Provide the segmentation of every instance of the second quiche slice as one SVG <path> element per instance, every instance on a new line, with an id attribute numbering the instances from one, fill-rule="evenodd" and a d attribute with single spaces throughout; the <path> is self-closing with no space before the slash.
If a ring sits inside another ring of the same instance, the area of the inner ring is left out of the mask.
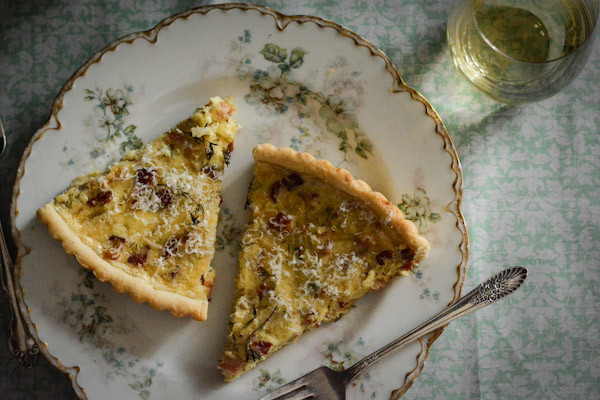
<path id="1" fill-rule="evenodd" d="M 147 302 L 156 309 L 168 310 L 177 316 L 190 316 L 198 320 L 206 320 L 208 301 L 216 272 L 210 265 L 214 254 L 215 232 L 221 198 L 223 172 L 228 161 L 239 126 L 231 116 L 235 109 L 230 99 L 213 98 L 190 117 L 156 139 L 137 150 L 130 152 L 121 160 L 102 173 L 98 172 L 76 178 L 66 191 L 38 210 L 38 218 L 47 225 L 52 236 L 62 242 L 65 251 L 74 255 L 82 266 L 93 271 L 100 281 L 109 281 L 118 292 L 128 292 L 137 302 Z"/>
<path id="2" fill-rule="evenodd" d="M 382 288 L 395 276 L 407 274 L 428 252 L 429 244 L 418 232 L 413 223 L 405 219 L 400 211 L 386 200 L 382 194 L 373 191 L 365 182 L 354 179 L 348 171 L 334 168 L 328 161 L 319 161 L 307 153 L 298 153 L 288 148 L 279 149 L 265 143 L 254 148 L 255 169 L 253 182 L 249 194 L 250 217 L 242 243 L 237 281 L 237 296 L 230 318 L 230 329 L 219 365 L 227 382 L 233 380 L 284 346 L 294 341 L 304 332 L 337 319 L 350 310 L 354 302 L 368 292 Z"/>

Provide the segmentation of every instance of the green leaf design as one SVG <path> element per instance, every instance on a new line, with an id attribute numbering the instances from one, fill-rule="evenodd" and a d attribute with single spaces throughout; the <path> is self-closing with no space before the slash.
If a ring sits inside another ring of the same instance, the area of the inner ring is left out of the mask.
<path id="1" fill-rule="evenodd" d="M 422 188 L 417 188 L 412 196 L 406 193 L 401 196 L 401 203 L 398 203 L 398 207 L 402 212 L 406 219 L 413 221 L 418 227 L 421 234 L 426 233 L 428 221 L 429 222 L 435 223 L 441 220 L 441 214 L 431 211 L 431 201 L 427 195 L 426 190 Z"/>
<path id="2" fill-rule="evenodd" d="M 215 249 L 219 251 L 219 250 L 223 250 L 225 245 L 224 239 L 220 236 L 217 235 L 216 237 L 215 244 Z"/>
<path id="3" fill-rule="evenodd" d="M 127 141 L 121 143 L 120 147 L 121 153 L 125 153 L 129 150 L 134 150 L 138 149 L 143 146 L 143 142 L 138 137 L 132 134 L 129 136 Z"/>
<path id="4" fill-rule="evenodd" d="M 338 147 L 338 149 L 344 153 L 347 153 L 350 148 L 350 147 L 347 141 L 342 139 Z"/>
<path id="5" fill-rule="evenodd" d="M 261 52 L 266 60 L 277 63 L 281 63 L 286 61 L 287 55 L 287 50 L 276 45 L 271 43 L 267 43 Z"/>
<path id="6" fill-rule="evenodd" d="M 295 69 L 300 67 L 303 63 L 304 59 L 303 58 L 306 53 L 307 55 L 307 52 L 301 48 L 294 48 L 291 52 L 290 58 L 289 61 L 289 65 L 290 67 Z"/>
<path id="7" fill-rule="evenodd" d="M 290 71 L 290 66 L 288 64 L 284 63 L 281 63 L 277 65 L 278 67 L 282 72 L 283 73 Z"/>
<path id="8" fill-rule="evenodd" d="M 94 284 L 94 277 L 92 272 L 88 270 L 88 274 L 87 272 L 83 282 L 84 286 L 88 287 L 89 288 L 93 288 Z"/>
<path id="9" fill-rule="evenodd" d="M 431 213 L 429 216 L 429 220 L 432 222 L 436 222 L 440 220 L 441 218 L 440 214 L 436 213 Z"/>
<path id="10" fill-rule="evenodd" d="M 307 105 L 307 101 L 308 97 L 306 92 L 300 91 L 296 96 L 296 98 L 300 103 L 301 104 L 305 106 Z"/>
<path id="11" fill-rule="evenodd" d="M 355 150 L 356 154 L 365 159 L 369 158 L 367 153 L 372 152 L 373 147 L 371 142 L 366 139 L 361 139 L 357 144 L 355 148 Z"/>
<path id="12" fill-rule="evenodd" d="M 334 112 L 328 106 L 324 105 L 319 109 L 319 116 L 324 119 L 327 120 L 328 120 L 334 116 Z"/>
<path id="13" fill-rule="evenodd" d="M 148 390 L 144 390 L 138 393 L 139 397 L 143 399 L 144 400 L 148 400 L 150 396 L 150 392 Z"/>
<path id="14" fill-rule="evenodd" d="M 286 379 L 281 376 L 280 368 L 275 371 L 276 372 L 271 373 L 267 370 L 260 369 L 260 376 L 257 376 L 254 380 L 254 390 L 258 390 L 262 389 L 266 387 L 268 390 L 272 390 L 272 385 L 269 383 L 274 383 L 279 385 L 286 382 Z"/>
<path id="15" fill-rule="evenodd" d="M 104 313 L 107 311 L 106 307 L 101 306 L 97 306 L 95 309 L 95 313 L 94 314 L 99 322 L 102 323 L 109 323 L 113 321 L 112 317 Z"/>
<path id="16" fill-rule="evenodd" d="M 125 87 L 124 91 L 120 89 L 115 90 L 111 89 L 104 90 L 96 88 L 94 90 L 88 89 L 84 89 L 85 96 L 84 99 L 88 101 L 93 100 L 99 101 L 94 107 L 99 110 L 100 118 L 97 126 L 106 132 L 106 137 L 98 141 L 105 143 L 115 142 L 117 138 L 127 137 L 127 141 L 120 143 L 119 148 L 122 154 L 130 150 L 134 150 L 141 147 L 143 143 L 134 133 L 137 127 L 132 124 L 125 126 L 126 121 L 126 117 L 130 114 L 128 108 L 132 103 L 128 95 L 134 88 L 130 85 Z M 92 158 L 96 158 L 101 153 L 95 149 L 90 154 Z"/>
<path id="17" fill-rule="evenodd" d="M 127 136 L 131 136 L 135 131 L 137 127 L 134 125 L 128 125 L 123 131 L 123 133 Z"/>

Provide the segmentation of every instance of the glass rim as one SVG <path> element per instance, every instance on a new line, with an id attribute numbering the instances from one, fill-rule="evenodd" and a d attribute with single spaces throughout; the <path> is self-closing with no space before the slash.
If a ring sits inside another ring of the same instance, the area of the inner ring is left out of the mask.
<path id="1" fill-rule="evenodd" d="M 593 14 L 593 26 L 588 36 L 572 51 L 562 56 L 540 62 L 520 60 L 507 54 L 494 45 L 480 29 L 475 14 L 473 4 L 476 0 L 468 0 L 470 4 L 470 8 L 471 16 L 478 34 L 482 37 L 486 44 L 490 46 L 494 51 L 502 55 L 502 56 L 515 62 L 534 65 L 542 65 L 552 63 L 568 57 L 591 41 L 595 39 L 596 26 L 598 25 L 598 18 L 600 14 L 599 7 L 600 9 L 600 0 L 588 0 L 596 4 L 595 10 L 595 14 Z M 588 2 L 585 0 L 580 0 L 586 3 Z"/>

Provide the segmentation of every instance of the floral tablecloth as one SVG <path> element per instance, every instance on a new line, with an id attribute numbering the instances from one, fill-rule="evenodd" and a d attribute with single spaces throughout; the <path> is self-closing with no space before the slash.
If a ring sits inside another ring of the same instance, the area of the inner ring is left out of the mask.
<path id="1" fill-rule="evenodd" d="M 462 207 L 470 235 L 469 263 L 465 291 L 507 265 L 524 265 L 531 271 L 529 281 L 519 293 L 502 302 L 452 323 L 432 347 L 426 367 L 404 398 L 469 399 L 473 398 L 584 399 L 600 398 L 600 48 L 598 39 L 590 60 L 579 77 L 563 92 L 540 103 L 511 107 L 489 100 L 466 83 L 453 67 L 446 44 L 446 22 L 451 1 L 386 0 L 376 1 L 325 1 L 302 5 L 288 0 L 255 2 L 287 14 L 307 14 L 329 19 L 351 29 L 381 48 L 392 60 L 406 83 L 423 94 L 438 112 L 445 123 L 462 162 L 464 189 Z M 162 0 L 37 1 L 0 2 L 0 114 L 8 135 L 9 152 L 0 159 L 0 213 L 5 232 L 9 231 L 9 212 L 12 185 L 19 159 L 30 137 L 47 120 L 53 100 L 63 84 L 80 65 L 108 43 L 128 33 L 148 29 L 168 15 L 209 2 Z M 3 399 L 75 398 L 68 379 L 42 358 L 31 370 L 21 367 L 6 347 L 9 312 L 5 301 L 0 304 L 0 392 Z"/>

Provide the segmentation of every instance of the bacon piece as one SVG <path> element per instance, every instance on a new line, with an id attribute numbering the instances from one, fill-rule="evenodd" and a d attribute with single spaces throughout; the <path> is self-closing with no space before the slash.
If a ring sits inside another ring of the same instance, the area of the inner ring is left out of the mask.
<path id="1" fill-rule="evenodd" d="M 277 203 L 277 195 L 281 188 L 281 184 L 278 180 L 271 185 L 269 195 L 271 196 L 270 197 L 274 203 Z"/>
<path id="2" fill-rule="evenodd" d="M 113 247 L 112 247 L 109 249 L 104 251 L 103 254 L 103 258 L 106 259 L 112 260 L 116 260 L 118 259 L 120 255 L 120 251 L 117 249 Z"/>
<path id="3" fill-rule="evenodd" d="M 122 245 L 126 243 L 126 239 L 115 235 L 110 235 L 108 238 L 111 244 L 111 247 L 103 252 L 103 258 L 111 260 L 117 260 L 121 254 L 120 250 L 121 250 Z"/>
<path id="4" fill-rule="evenodd" d="M 409 261 L 402 265 L 403 266 L 399 269 L 402 271 L 410 271 L 412 268 L 414 264 L 412 261 Z"/>
<path id="5" fill-rule="evenodd" d="M 122 243 L 126 243 L 126 239 L 115 235 L 110 235 L 109 238 L 109 242 L 110 240 L 111 244 L 117 246 L 121 244 Z"/>
<path id="6" fill-rule="evenodd" d="M 214 165 L 208 165 L 204 167 L 203 167 L 201 172 L 206 175 L 211 179 L 216 180 L 219 174 L 218 173 L 217 167 Z"/>
<path id="7" fill-rule="evenodd" d="M 414 253 L 410 252 L 412 251 L 408 249 L 404 249 L 400 251 L 400 254 L 403 260 L 412 261 L 414 258 Z"/>
<path id="8" fill-rule="evenodd" d="M 218 368 L 225 372 L 234 376 L 238 375 L 242 372 L 243 366 L 247 363 L 241 359 L 237 358 L 232 360 L 221 360 L 218 364 Z"/>
<path id="9" fill-rule="evenodd" d="M 136 266 L 139 267 L 143 266 L 146 263 L 148 254 L 146 253 L 134 253 L 128 257 L 127 262 Z"/>
<path id="10" fill-rule="evenodd" d="M 285 214 L 280 212 L 274 217 L 269 220 L 268 224 L 270 228 L 278 232 L 291 232 L 293 228 L 292 225 L 292 221 L 290 217 Z"/>
<path id="11" fill-rule="evenodd" d="M 233 152 L 234 148 L 234 143 L 229 141 L 228 146 L 224 153 L 224 161 L 226 165 L 229 165 L 231 157 L 231 153 Z"/>
<path id="12" fill-rule="evenodd" d="M 171 132 L 167 134 L 167 139 L 170 145 L 179 144 L 180 144 L 186 141 L 184 135 L 177 132 Z"/>
<path id="13" fill-rule="evenodd" d="M 136 178 L 137 182 L 138 182 L 145 185 L 155 185 L 156 183 L 156 179 L 155 170 L 150 170 L 146 168 L 143 168 L 136 171 Z"/>
<path id="14" fill-rule="evenodd" d="M 210 295 L 210 291 L 211 291 L 214 284 L 214 276 L 215 274 L 213 269 L 209 269 L 206 273 L 201 276 L 201 284 L 207 288 L 209 292 L 209 297 Z"/>
<path id="15" fill-rule="evenodd" d="M 290 190 L 295 187 L 302 185 L 304 181 L 300 175 L 296 173 L 291 173 L 286 177 L 281 180 L 282 184 L 289 190 Z"/>
<path id="16" fill-rule="evenodd" d="M 167 208 L 172 204 L 173 196 L 171 191 L 169 188 L 165 188 L 157 191 L 157 195 L 160 200 L 162 209 L 163 208 Z"/>
<path id="17" fill-rule="evenodd" d="M 320 326 L 320 323 L 318 322 L 317 315 L 316 315 L 312 312 L 305 315 L 304 314 L 304 319 L 307 324 L 312 327 L 316 327 Z"/>
<path id="18" fill-rule="evenodd" d="M 259 341 L 254 341 L 249 344 L 250 348 L 257 353 L 262 356 L 268 353 L 271 347 L 272 347 L 272 343 L 265 341 L 257 340 Z"/>
<path id="19" fill-rule="evenodd" d="M 376 260 L 379 265 L 384 265 L 386 260 L 389 259 L 391 259 L 393 256 L 394 255 L 392 250 L 384 250 L 376 255 Z"/>
<path id="20" fill-rule="evenodd" d="M 216 118 L 214 118 L 218 121 L 227 121 L 232 114 L 233 113 L 233 109 L 225 102 L 220 102 L 218 107 L 214 107 L 214 111 Z"/>
<path id="21" fill-rule="evenodd" d="M 258 296 L 259 300 L 260 300 L 268 295 L 268 293 L 271 289 L 267 283 L 266 282 L 262 282 L 259 286 L 258 291 Z"/>
<path id="22" fill-rule="evenodd" d="M 113 194 L 112 196 L 112 191 L 100 191 L 96 196 L 91 199 L 90 198 L 87 202 L 88 205 L 93 207 L 97 205 L 102 205 L 106 204 L 112 200 Z"/>
<path id="23" fill-rule="evenodd" d="M 180 275 L 181 269 L 179 265 L 175 265 L 174 269 L 169 272 L 169 278 L 172 280 L 176 278 L 176 277 Z"/>

